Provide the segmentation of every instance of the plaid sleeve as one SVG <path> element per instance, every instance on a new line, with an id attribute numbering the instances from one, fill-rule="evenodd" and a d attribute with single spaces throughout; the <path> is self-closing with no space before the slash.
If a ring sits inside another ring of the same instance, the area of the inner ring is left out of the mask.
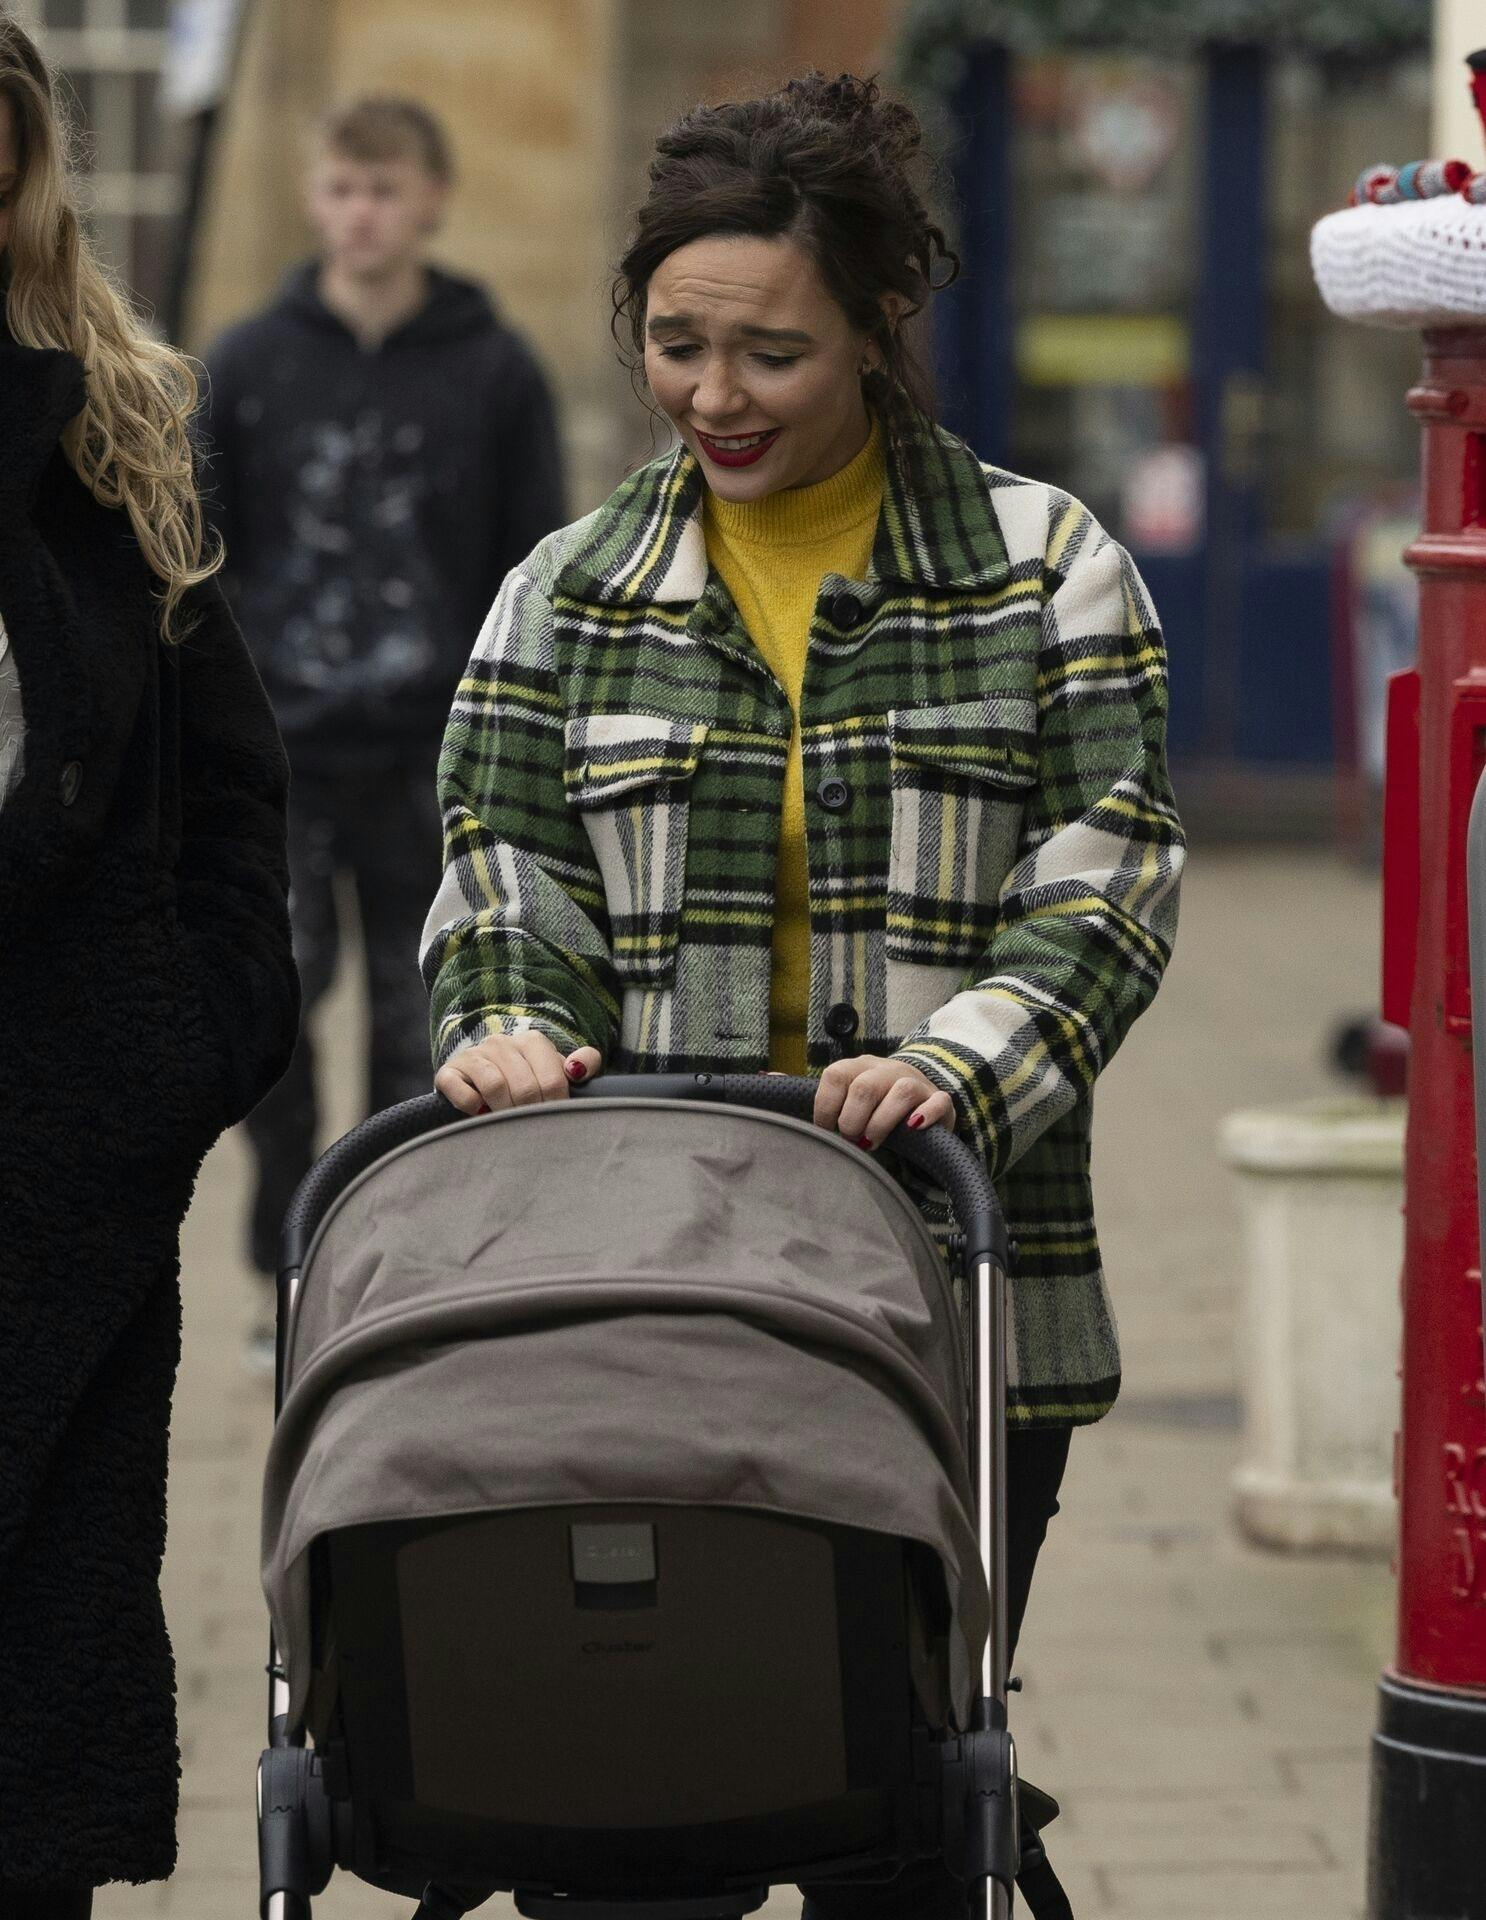
<path id="1" fill-rule="evenodd" d="M 1002 889 L 995 930 L 971 982 L 907 1036 L 897 1052 L 953 1096 L 961 1129 L 997 1176 L 1083 1096 L 1157 989 L 1174 941 L 1184 843 L 1165 764 L 1166 676 L 1162 635 L 1143 584 L 1128 556 L 1078 503 L 1054 495 L 1050 517 L 1037 686 L 1039 767 L 1027 799 L 1017 859 Z"/>
<path id="2" fill-rule="evenodd" d="M 564 703 L 553 660 L 551 604 L 529 572 L 519 568 L 508 577 L 479 637 L 454 701 L 438 769 L 445 845 L 444 876 L 423 931 L 422 969 L 431 997 L 432 1042 L 435 1064 L 495 1033 L 539 1030 L 566 1053 L 585 1043 L 610 1052 L 619 1008 L 603 887 L 582 822 L 565 803 L 563 784 Z"/>

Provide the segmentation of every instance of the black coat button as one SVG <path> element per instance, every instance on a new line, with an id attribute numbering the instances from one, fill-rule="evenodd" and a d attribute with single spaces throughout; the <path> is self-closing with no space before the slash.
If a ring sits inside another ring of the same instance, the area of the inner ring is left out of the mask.
<path id="1" fill-rule="evenodd" d="M 855 629 L 864 617 L 864 610 L 860 601 L 853 594 L 842 592 L 834 595 L 830 604 L 831 619 L 837 628 L 848 631 Z"/>
<path id="2" fill-rule="evenodd" d="M 81 764 L 75 760 L 64 764 L 60 778 L 59 787 L 61 803 L 68 807 L 72 806 L 80 790 L 82 773 Z"/>
<path id="3" fill-rule="evenodd" d="M 827 1034 L 834 1040 L 845 1041 L 855 1035 L 861 1020 L 856 1009 L 847 1002 L 834 1004 L 827 1012 L 824 1023 Z"/>
<path id="4" fill-rule="evenodd" d="M 832 812 L 843 812 L 851 805 L 852 793 L 849 783 L 838 776 L 831 775 L 822 780 L 817 790 L 817 798 L 824 808 Z"/>

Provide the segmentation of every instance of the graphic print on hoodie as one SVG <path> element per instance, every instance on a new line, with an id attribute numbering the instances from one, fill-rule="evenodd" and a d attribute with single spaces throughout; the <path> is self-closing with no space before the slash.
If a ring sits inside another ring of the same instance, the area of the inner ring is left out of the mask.
<path id="1" fill-rule="evenodd" d="M 434 755 L 459 677 L 502 579 L 564 517 L 559 452 L 550 392 L 522 338 L 501 323 L 480 286 L 431 269 L 425 306 L 374 349 L 366 350 L 318 297 L 316 265 L 298 268 L 270 308 L 227 332 L 208 355 L 206 506 L 226 545 L 226 581 L 296 766 L 306 771 L 349 765 L 422 764 Z"/>
<path id="2" fill-rule="evenodd" d="M 415 422 L 393 426 L 377 410 L 367 409 L 350 425 L 313 420 L 292 431 L 285 453 L 293 544 L 283 570 L 270 570 L 255 604 L 264 611 L 262 652 L 276 685 L 295 689 L 357 692 L 368 707 L 415 691 L 436 669 L 437 653 L 432 624 L 441 595 L 432 560 L 417 534 L 419 511 L 433 491 L 423 450 L 423 431 Z"/>

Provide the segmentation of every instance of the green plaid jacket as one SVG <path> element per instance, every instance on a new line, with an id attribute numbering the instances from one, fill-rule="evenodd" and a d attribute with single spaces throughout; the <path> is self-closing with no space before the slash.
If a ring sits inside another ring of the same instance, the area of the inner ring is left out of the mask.
<path id="1" fill-rule="evenodd" d="M 1093 1081 L 1158 986 L 1174 935 L 1183 843 L 1165 768 L 1165 660 L 1157 621 L 1129 556 L 1066 494 L 981 464 L 959 440 L 926 425 L 893 447 L 868 579 L 824 578 L 813 619 L 801 706 L 812 932 L 808 1054 L 816 1071 L 847 1050 L 899 1055 L 953 1095 L 962 1132 L 987 1159 L 1017 1245 L 1011 1415 L 1025 1424 L 1090 1422 L 1111 1406 L 1119 1385 L 1118 1347 L 1095 1232 L 1089 1172 Z M 592 1043 L 618 1071 L 759 1070 L 767 1066 L 772 895 L 791 708 L 706 560 L 698 463 L 683 449 L 637 471 L 593 514 L 547 539 L 504 583 L 457 693 L 440 765 L 447 865 L 423 940 L 437 1061 L 496 1031 L 539 1029 L 564 1050 Z M 933 1194 L 919 1195 L 933 1226 L 945 1224 Z"/>

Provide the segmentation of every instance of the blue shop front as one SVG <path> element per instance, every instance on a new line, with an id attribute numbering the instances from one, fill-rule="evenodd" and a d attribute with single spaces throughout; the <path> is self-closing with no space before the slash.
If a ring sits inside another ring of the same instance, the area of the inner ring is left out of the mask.
<path id="1" fill-rule="evenodd" d="M 947 111 L 955 224 L 967 263 L 960 282 L 938 303 L 934 346 L 944 418 L 986 457 L 1072 490 L 1132 549 L 1164 619 L 1172 663 L 1171 754 L 1188 788 L 1230 804 L 1252 826 L 1270 812 L 1325 811 L 1334 778 L 1365 761 L 1367 664 L 1356 659 L 1357 554 L 1377 569 L 1378 529 L 1407 525 L 1417 462 L 1417 430 L 1403 403 L 1419 362 L 1416 336 L 1345 328 L 1322 307 L 1309 270 L 1309 231 L 1370 163 L 1418 158 L 1429 150 L 1428 8 L 1401 0 L 1366 45 L 1338 34 L 1326 4 L 1295 8 L 1297 30 L 1260 40 L 1204 40 L 1201 4 L 1166 8 L 1155 0 L 1116 10 L 1100 45 L 1097 1 L 966 0 L 906 9 L 905 68 Z M 1060 15 L 1077 16 L 1078 44 L 1060 28 Z M 1217 11 L 1231 30 L 1242 0 Z"/>

